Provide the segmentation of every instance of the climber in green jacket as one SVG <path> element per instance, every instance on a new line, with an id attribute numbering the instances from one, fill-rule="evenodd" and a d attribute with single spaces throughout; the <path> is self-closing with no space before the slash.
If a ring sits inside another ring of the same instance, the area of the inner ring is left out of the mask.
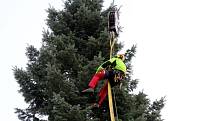
<path id="1" fill-rule="evenodd" d="M 88 92 L 94 92 L 94 90 L 99 81 L 102 80 L 108 79 L 110 82 L 112 86 L 114 86 L 120 83 L 124 79 L 126 72 L 126 66 L 124 62 L 123 62 L 125 58 L 123 54 L 120 54 L 116 56 L 105 62 L 99 66 L 95 74 L 91 80 L 88 86 L 90 87 L 82 91 L 83 93 Z M 106 82 L 104 86 L 102 88 L 99 93 L 99 100 L 98 104 L 100 107 L 105 98 L 107 94 L 108 87 L 108 83 Z"/>

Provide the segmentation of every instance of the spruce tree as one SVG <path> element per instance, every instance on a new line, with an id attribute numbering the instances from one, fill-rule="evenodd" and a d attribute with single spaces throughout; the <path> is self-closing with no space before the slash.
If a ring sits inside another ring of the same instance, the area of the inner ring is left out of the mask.
<path id="1" fill-rule="evenodd" d="M 27 67 L 25 69 L 16 67 L 13 69 L 15 78 L 20 86 L 19 92 L 23 95 L 25 100 L 30 105 L 25 109 L 15 109 L 19 119 L 23 121 L 43 121 L 47 120 L 52 121 L 89 121 L 108 120 L 109 115 L 108 110 L 107 99 L 104 103 L 101 109 L 96 110 L 89 108 L 89 103 L 90 97 L 81 94 L 81 91 L 86 88 L 91 78 L 100 64 L 104 61 L 109 59 L 109 34 L 107 30 L 107 19 L 109 8 L 106 10 L 102 10 L 102 6 L 103 0 L 65 0 L 63 10 L 57 10 L 51 6 L 47 11 L 48 12 L 47 25 L 50 29 L 43 31 L 42 47 L 38 50 L 32 44 L 26 48 L 26 55 L 28 59 Z M 132 65 L 131 61 L 136 52 L 136 46 L 131 47 L 133 48 L 127 50 L 126 55 L 127 74 L 121 89 L 117 87 L 114 88 L 115 100 L 117 106 L 116 110 L 118 115 L 119 120 L 126 121 L 162 121 L 160 112 L 164 105 L 164 97 L 151 103 L 146 94 L 142 92 L 138 94 L 132 94 L 132 91 L 137 87 L 138 81 L 137 79 L 132 79 Z M 114 46 L 114 55 L 123 47 L 121 43 L 117 42 Z M 49 119 L 43 119 L 44 115 Z"/>

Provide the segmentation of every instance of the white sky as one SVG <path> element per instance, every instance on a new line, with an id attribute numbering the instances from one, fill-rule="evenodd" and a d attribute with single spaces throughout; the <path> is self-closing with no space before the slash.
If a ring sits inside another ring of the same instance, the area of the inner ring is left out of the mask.
<path id="1" fill-rule="evenodd" d="M 167 96 L 167 101 L 165 107 L 162 111 L 162 117 L 167 121 L 214 121 L 215 97 L 214 93 L 215 91 L 215 29 L 215 1 L 211 0 L 129 0 L 125 1 L 119 0 L 115 0 L 117 5 L 122 5 L 120 21 L 124 29 L 120 36 L 120 40 L 125 42 L 125 48 L 129 47 L 133 44 L 137 44 L 137 54 L 133 61 L 134 67 L 134 78 L 140 79 L 137 91 L 144 89 L 144 91 L 150 99 L 154 100 L 163 96 Z M 28 44 L 32 44 L 39 48 L 41 40 L 43 28 L 46 28 L 45 21 L 47 14 L 44 10 L 49 7 L 49 3 L 57 8 L 61 8 L 62 4 L 61 0 L 20 0 L 6 1 L 0 1 L 0 38 L 1 42 L 0 47 L 0 53 L 1 57 L 0 70 L 1 75 L 0 84 L 0 113 L 2 121 L 18 121 L 16 114 L 14 114 L 14 108 L 19 107 L 24 109 L 25 105 L 22 96 L 16 91 L 19 89 L 12 72 L 12 66 L 25 67 L 27 60 L 25 56 L 25 48 Z M 109 5 L 110 1 L 104 4 Z"/>

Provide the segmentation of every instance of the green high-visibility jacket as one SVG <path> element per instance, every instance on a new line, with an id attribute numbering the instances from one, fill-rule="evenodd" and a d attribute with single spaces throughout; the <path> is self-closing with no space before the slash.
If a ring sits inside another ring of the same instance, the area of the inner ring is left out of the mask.
<path id="1" fill-rule="evenodd" d="M 113 68 L 115 70 L 119 70 L 123 72 L 125 75 L 126 71 L 126 66 L 124 62 L 119 58 L 114 57 L 114 58 L 109 59 L 111 60 L 106 61 L 99 66 L 96 72 L 100 71 L 100 70 L 109 66 L 111 66 L 111 68 Z"/>

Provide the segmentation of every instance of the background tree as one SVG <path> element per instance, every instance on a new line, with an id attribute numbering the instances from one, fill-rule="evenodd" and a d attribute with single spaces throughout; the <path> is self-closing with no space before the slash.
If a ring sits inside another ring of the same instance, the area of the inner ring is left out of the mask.
<path id="1" fill-rule="evenodd" d="M 101 109 L 102 110 L 93 110 L 89 108 L 89 98 L 80 93 L 87 85 L 92 76 L 95 72 L 96 68 L 105 60 L 109 59 L 109 38 L 107 28 L 107 14 L 109 9 L 102 11 L 102 0 L 65 0 L 63 10 L 57 10 L 51 6 L 47 11 L 48 13 L 47 24 L 50 29 L 43 31 L 42 47 L 38 50 L 33 46 L 31 45 L 26 48 L 26 55 L 28 59 L 27 68 L 25 69 L 15 67 L 14 72 L 15 78 L 20 86 L 19 92 L 24 96 L 25 100 L 29 105 L 26 109 L 16 109 L 19 119 L 23 121 L 41 121 L 48 120 L 41 117 L 47 116 L 49 121 L 91 121 L 102 120 L 104 121 L 108 119 L 107 103 L 105 102 Z M 137 87 L 138 80 L 131 78 L 132 72 L 131 61 L 135 54 L 136 50 L 136 45 L 126 51 L 126 62 L 128 69 L 127 76 L 120 91 L 119 88 L 115 88 L 115 95 L 116 99 L 118 116 L 120 120 L 127 121 L 162 121 L 160 112 L 164 105 L 164 98 L 150 103 L 150 101 L 144 93 L 134 94 L 130 93 Z M 114 49 L 114 55 L 123 47 L 121 43 L 116 42 Z"/>

